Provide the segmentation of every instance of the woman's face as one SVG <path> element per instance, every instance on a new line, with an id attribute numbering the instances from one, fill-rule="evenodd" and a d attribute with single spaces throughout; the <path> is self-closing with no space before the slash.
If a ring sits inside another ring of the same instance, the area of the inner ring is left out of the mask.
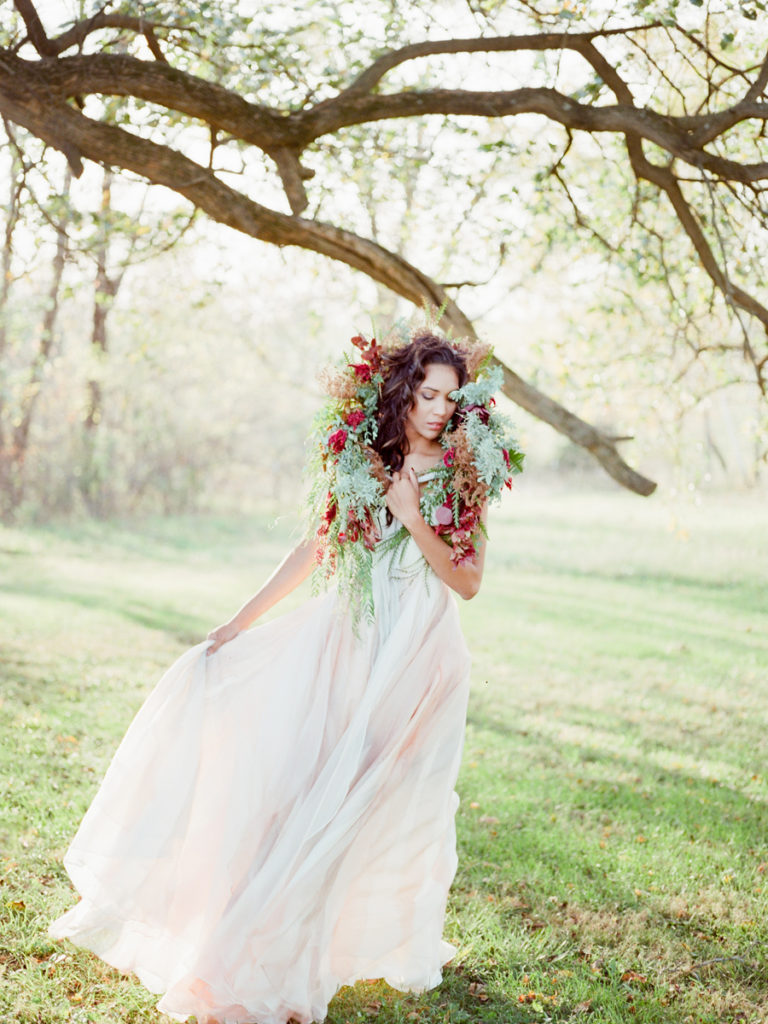
<path id="1" fill-rule="evenodd" d="M 439 363 L 427 364 L 425 377 L 421 384 L 417 387 L 413 404 L 406 418 L 406 437 L 412 442 L 419 438 L 433 441 L 437 439 L 456 409 L 456 403 L 448 398 L 448 394 L 459 388 L 459 379 L 456 370 L 448 365 Z"/>

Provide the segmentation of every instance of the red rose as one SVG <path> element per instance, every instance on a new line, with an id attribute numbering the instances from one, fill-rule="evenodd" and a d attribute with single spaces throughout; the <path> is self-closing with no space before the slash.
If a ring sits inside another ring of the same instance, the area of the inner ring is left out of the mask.
<path id="1" fill-rule="evenodd" d="M 445 453 L 443 457 L 444 466 L 449 467 L 454 464 L 455 454 L 455 448 L 451 446 Z"/>
<path id="2" fill-rule="evenodd" d="M 360 364 L 351 364 L 353 370 L 359 381 L 366 382 L 371 380 L 371 367 L 366 363 L 362 363 Z"/>
<path id="3" fill-rule="evenodd" d="M 364 422 L 366 418 L 365 413 L 361 410 L 354 410 L 347 414 L 346 419 L 347 425 L 354 429 Z"/>
<path id="4" fill-rule="evenodd" d="M 342 427 L 329 436 L 327 444 L 329 449 L 337 454 L 341 452 L 345 445 L 347 437 L 347 432 Z"/>

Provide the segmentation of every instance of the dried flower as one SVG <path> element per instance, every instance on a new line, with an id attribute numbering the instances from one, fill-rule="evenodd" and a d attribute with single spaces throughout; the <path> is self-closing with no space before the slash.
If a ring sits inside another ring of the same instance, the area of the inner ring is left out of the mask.
<path id="1" fill-rule="evenodd" d="M 357 392 L 358 384 L 354 376 L 348 373 L 346 368 L 339 370 L 326 369 L 319 374 L 319 381 L 324 390 L 331 398 L 341 401 L 347 401 L 354 398 Z"/>

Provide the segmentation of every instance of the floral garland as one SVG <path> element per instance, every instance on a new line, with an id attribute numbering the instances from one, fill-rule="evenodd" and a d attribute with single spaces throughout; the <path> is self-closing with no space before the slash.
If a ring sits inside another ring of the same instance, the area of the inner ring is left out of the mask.
<path id="1" fill-rule="evenodd" d="M 312 481 L 309 500 L 308 535 L 316 536 L 317 554 L 313 584 L 315 591 L 335 575 L 339 589 L 354 608 L 373 613 L 372 582 L 373 552 L 380 540 L 377 518 L 386 505 L 385 495 L 390 479 L 380 456 L 371 446 L 376 436 L 379 393 L 384 380 L 382 355 L 391 348 L 409 341 L 399 339 L 384 345 L 359 335 L 352 338 L 356 359 L 345 358 L 338 368 L 324 376 L 329 398 L 317 416 L 311 438 L 312 450 L 309 467 Z M 423 517 L 451 547 L 451 560 L 458 566 L 474 559 L 484 527 L 480 514 L 485 503 L 499 500 L 504 487 L 511 488 L 513 475 L 521 471 L 524 455 L 518 448 L 507 417 L 495 411 L 493 394 L 502 386 L 502 372 L 498 366 L 490 366 L 489 347 L 446 339 L 465 359 L 471 380 L 449 396 L 457 402 L 457 410 L 440 439 L 444 452 L 442 463 L 431 470 L 419 503 Z M 407 540 L 408 533 L 403 526 L 393 540 Z"/>

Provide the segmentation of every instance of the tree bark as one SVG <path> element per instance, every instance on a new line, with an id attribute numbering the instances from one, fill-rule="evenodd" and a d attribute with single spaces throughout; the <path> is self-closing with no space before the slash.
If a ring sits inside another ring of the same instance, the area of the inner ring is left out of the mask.
<path id="1" fill-rule="evenodd" d="M 60 294 L 68 244 L 67 226 L 68 222 L 65 217 L 56 224 L 56 245 L 51 268 L 51 280 L 40 330 L 37 349 L 30 365 L 28 375 L 19 400 L 18 420 L 12 432 L 10 450 L 5 452 L 3 510 L 6 518 L 12 517 L 24 499 L 24 467 L 29 447 L 30 433 L 45 371 L 49 361 L 55 338 L 55 329 L 60 307 Z M 71 170 L 66 168 L 61 194 L 68 197 L 72 179 Z"/>

